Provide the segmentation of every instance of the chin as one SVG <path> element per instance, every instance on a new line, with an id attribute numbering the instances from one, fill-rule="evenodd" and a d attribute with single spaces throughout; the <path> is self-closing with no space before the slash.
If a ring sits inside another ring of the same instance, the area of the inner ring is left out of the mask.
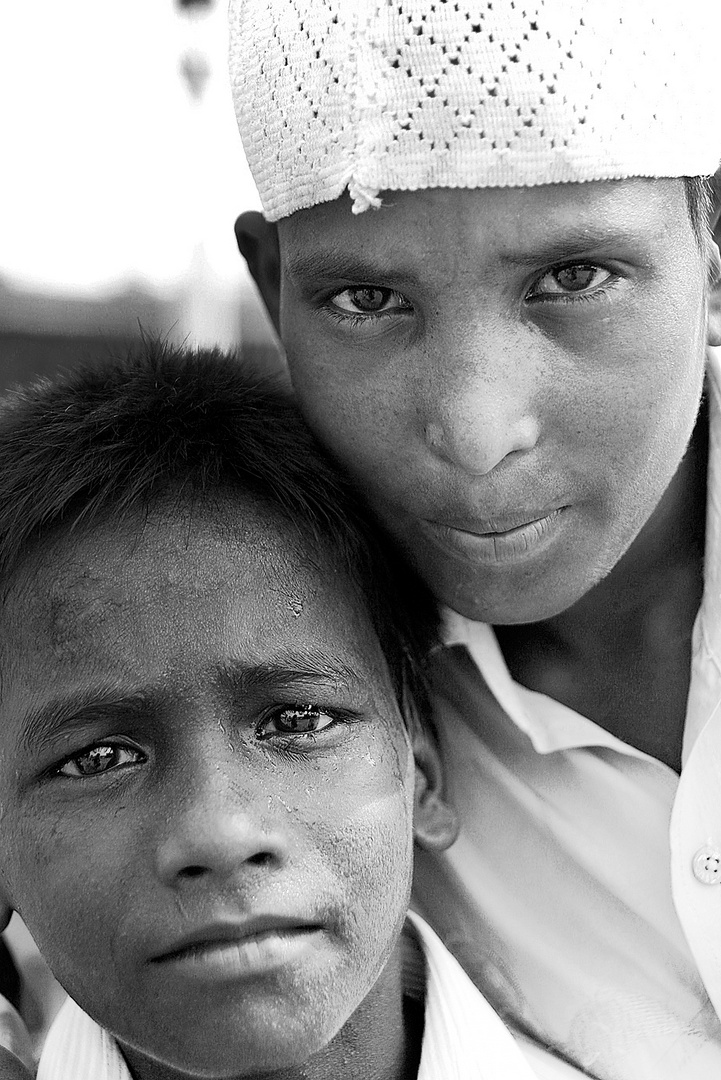
<path id="1" fill-rule="evenodd" d="M 207 1043 L 186 1048 L 184 1053 L 177 1043 L 170 1053 L 167 1047 L 150 1053 L 134 1050 L 126 1045 L 122 1048 L 132 1064 L 144 1059 L 162 1063 L 166 1067 L 185 1075 L 199 1078 L 240 1077 L 301 1068 L 330 1042 L 330 1037 L 316 1037 L 278 1039 L 278 1032 L 275 1028 L 244 1039 L 242 1046 L 234 1046 L 231 1039 L 216 1038 L 216 1032 L 210 1041 L 214 1044 L 211 1053 Z"/>
<path id="2" fill-rule="evenodd" d="M 519 625 L 545 621 L 551 619 L 572 607 L 596 584 L 598 577 L 582 582 L 576 579 L 571 580 L 567 577 L 561 583 L 554 574 L 550 581 L 521 580 L 499 588 L 499 583 L 482 582 L 474 586 L 465 581 L 454 587 L 436 590 L 439 601 L 470 620 L 495 625 Z"/>

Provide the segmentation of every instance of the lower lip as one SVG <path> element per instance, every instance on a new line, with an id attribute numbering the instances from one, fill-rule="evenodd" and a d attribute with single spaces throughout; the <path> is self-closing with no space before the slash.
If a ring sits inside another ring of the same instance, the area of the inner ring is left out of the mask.
<path id="1" fill-rule="evenodd" d="M 446 551 L 476 564 L 495 565 L 521 562 L 539 555 L 551 545 L 559 532 L 566 508 L 562 507 L 545 516 L 508 531 L 478 534 L 433 522 L 426 522 L 429 534 L 435 545 Z"/>
<path id="2" fill-rule="evenodd" d="M 280 968 L 301 958 L 305 952 L 318 945 L 322 931 L 318 928 L 270 931 L 237 941 L 210 942 L 192 947 L 170 956 L 160 958 L 156 963 L 192 979 L 217 981 L 232 980 Z"/>

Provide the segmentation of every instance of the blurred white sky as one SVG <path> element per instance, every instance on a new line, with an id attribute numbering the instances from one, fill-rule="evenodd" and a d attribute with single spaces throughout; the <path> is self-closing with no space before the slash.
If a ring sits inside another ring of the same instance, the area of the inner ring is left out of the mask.
<path id="1" fill-rule="evenodd" d="M 178 289 L 202 246 L 202 257 L 213 275 L 231 287 L 243 275 L 231 229 L 238 211 L 259 204 L 244 161 L 232 111 L 226 73 L 225 0 L 217 0 L 205 15 L 185 16 L 168 0 L 0 0 L 0 276 L 16 286 L 68 294 L 101 295 L 136 283 L 161 293 Z M 200 102 L 193 99 L 180 73 L 181 58 L 191 51 L 209 59 L 211 74 Z"/>

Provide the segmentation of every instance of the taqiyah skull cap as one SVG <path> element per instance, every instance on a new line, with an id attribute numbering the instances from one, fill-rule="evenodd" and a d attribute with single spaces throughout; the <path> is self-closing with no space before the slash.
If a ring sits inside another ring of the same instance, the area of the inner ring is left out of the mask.
<path id="1" fill-rule="evenodd" d="M 238 126 L 267 219 L 275 220 L 349 192 L 355 213 L 379 204 L 382 190 L 521 186 L 639 176 L 664 177 L 713 174 L 721 158 L 721 97 L 716 52 L 721 46 L 721 0 L 484 0 L 230 0 L 230 73 Z"/>

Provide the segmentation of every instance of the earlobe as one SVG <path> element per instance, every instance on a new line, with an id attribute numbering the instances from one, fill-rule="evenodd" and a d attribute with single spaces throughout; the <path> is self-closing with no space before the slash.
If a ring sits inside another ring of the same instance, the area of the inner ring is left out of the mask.
<path id="1" fill-rule="evenodd" d="M 427 850 L 436 851 L 445 850 L 453 844 L 459 833 L 459 822 L 455 809 L 445 800 L 442 764 L 439 751 L 431 735 L 425 732 L 414 733 L 412 742 L 416 773 L 414 807 L 414 839 L 419 846 Z"/>
<path id="2" fill-rule="evenodd" d="M 235 233 L 238 247 L 260 292 L 275 329 L 279 332 L 280 288 L 280 255 L 276 223 L 269 222 L 256 210 L 240 214 L 235 224 Z"/>

